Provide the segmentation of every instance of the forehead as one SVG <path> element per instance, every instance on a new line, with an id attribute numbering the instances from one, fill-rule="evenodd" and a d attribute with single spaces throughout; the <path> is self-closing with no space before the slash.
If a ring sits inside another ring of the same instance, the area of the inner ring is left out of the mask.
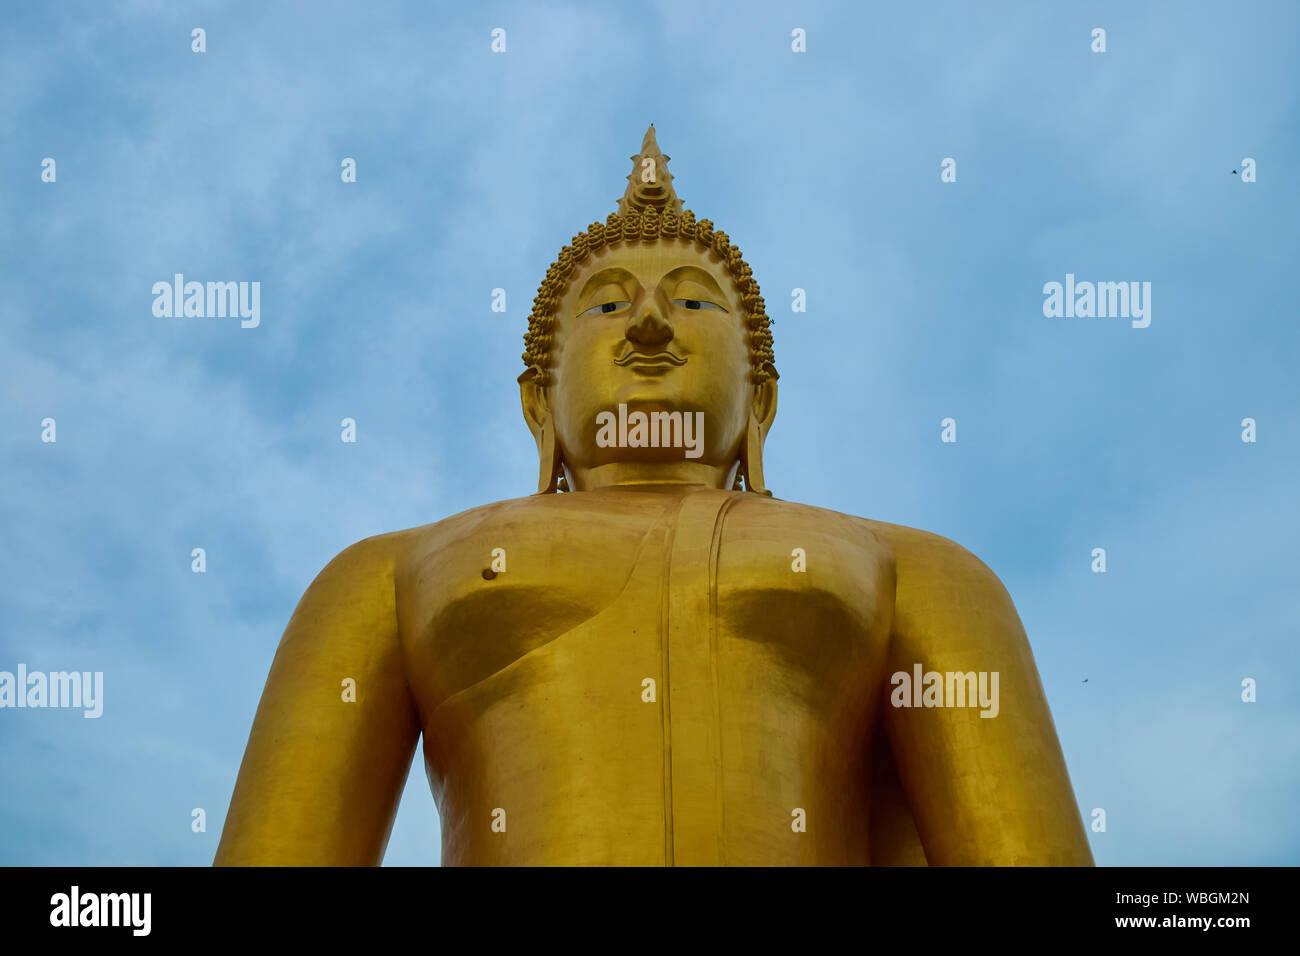
<path id="1" fill-rule="evenodd" d="M 607 246 L 590 256 L 572 275 L 565 297 L 571 300 L 594 291 L 606 281 L 621 282 L 634 281 L 644 288 L 654 288 L 666 279 L 673 281 L 701 281 L 728 296 L 734 295 L 733 280 L 725 265 L 717 255 L 690 240 L 676 239 L 660 239 L 653 242 L 620 243 L 612 247 Z"/>

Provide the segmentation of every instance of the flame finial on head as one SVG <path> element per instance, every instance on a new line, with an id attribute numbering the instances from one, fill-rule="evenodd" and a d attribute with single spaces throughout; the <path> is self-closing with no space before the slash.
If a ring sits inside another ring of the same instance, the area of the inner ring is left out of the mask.
<path id="1" fill-rule="evenodd" d="M 668 169 L 669 156 L 662 153 L 656 140 L 653 122 L 646 131 L 639 153 L 631 157 L 633 164 L 632 172 L 628 176 L 628 186 L 618 203 L 617 212 L 621 216 L 652 209 L 662 212 L 667 211 L 680 215 L 683 211 L 683 201 L 678 197 L 672 184 L 672 176 Z"/>

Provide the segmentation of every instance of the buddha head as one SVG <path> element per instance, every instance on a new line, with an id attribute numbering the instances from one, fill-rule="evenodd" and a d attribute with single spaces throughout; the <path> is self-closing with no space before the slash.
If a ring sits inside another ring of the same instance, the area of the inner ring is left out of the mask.
<path id="1" fill-rule="evenodd" d="M 616 212 L 572 239 L 548 270 L 535 299 L 525 340 L 524 371 L 519 377 L 523 412 L 540 454 L 538 493 L 620 486 L 699 484 L 765 493 L 761 449 L 776 412 L 776 379 L 769 319 L 752 272 L 726 234 L 684 208 L 650 126 Z"/>

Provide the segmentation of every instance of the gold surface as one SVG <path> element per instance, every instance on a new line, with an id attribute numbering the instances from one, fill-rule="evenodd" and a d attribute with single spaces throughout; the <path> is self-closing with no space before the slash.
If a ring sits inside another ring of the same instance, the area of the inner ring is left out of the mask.
<path id="1" fill-rule="evenodd" d="M 969 552 L 936 535 L 780 500 L 765 492 L 760 451 L 776 410 L 776 375 L 754 321 L 756 287 L 713 238 L 663 236 L 661 221 L 653 238 L 589 248 L 558 285 L 550 327 L 532 338 L 530 368 L 519 378 L 524 415 L 540 449 L 539 494 L 474 509 L 430 525 L 366 539 L 337 555 L 307 590 L 282 637 L 257 713 L 215 861 L 219 864 L 374 864 L 381 860 L 412 753 L 421 737 L 428 778 L 440 812 L 446 864 L 818 865 L 1091 864 L 1092 859 L 1032 654 L 1012 602 L 995 575 Z M 623 404 L 632 409 L 705 413 L 702 455 L 690 460 L 680 448 L 602 447 L 596 440 L 595 416 Z M 894 708 L 889 678 L 918 664 L 928 671 L 999 673 L 999 710 L 991 720 L 974 707 Z M 652 132 L 638 157 L 657 156 L 659 181 L 638 193 L 632 177 L 624 201 L 681 210 Z M 342 699 L 347 678 L 356 681 L 356 701 Z"/>

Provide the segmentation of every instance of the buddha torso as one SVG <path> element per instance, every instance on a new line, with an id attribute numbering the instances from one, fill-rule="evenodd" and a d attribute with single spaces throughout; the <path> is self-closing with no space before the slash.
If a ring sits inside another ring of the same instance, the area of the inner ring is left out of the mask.
<path id="1" fill-rule="evenodd" d="M 423 730 L 426 766 L 442 819 L 445 864 L 867 864 L 872 743 L 881 705 L 894 596 L 894 558 L 869 521 L 752 494 L 698 489 L 660 492 L 613 490 L 533 497 L 492 504 L 401 535 L 394 565 L 403 659 Z M 504 549 L 505 573 L 485 576 L 494 548 Z"/>

